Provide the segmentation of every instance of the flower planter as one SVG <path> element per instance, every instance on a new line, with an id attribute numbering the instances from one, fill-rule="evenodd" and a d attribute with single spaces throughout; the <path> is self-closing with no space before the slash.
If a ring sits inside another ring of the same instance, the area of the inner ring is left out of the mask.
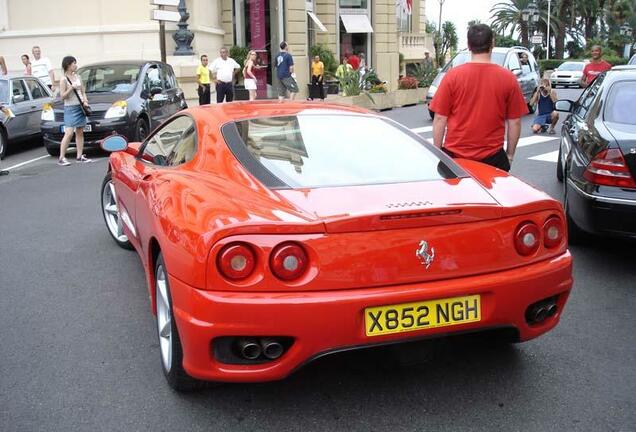
<path id="1" fill-rule="evenodd" d="M 427 88 L 419 88 L 415 89 L 402 89 L 396 90 L 394 94 L 395 100 L 395 106 L 397 107 L 413 105 L 420 103 L 424 103 L 426 95 Z"/>
<path id="2" fill-rule="evenodd" d="M 394 99 L 394 93 L 392 92 L 390 93 L 369 93 L 369 94 L 373 100 L 370 109 L 378 110 L 382 110 L 391 109 L 395 106 Z M 364 97 L 364 95 L 360 95 Z"/>

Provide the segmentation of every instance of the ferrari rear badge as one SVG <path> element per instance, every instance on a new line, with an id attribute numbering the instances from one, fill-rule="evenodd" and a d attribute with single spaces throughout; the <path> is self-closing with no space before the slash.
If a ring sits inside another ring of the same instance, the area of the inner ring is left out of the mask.
<path id="1" fill-rule="evenodd" d="M 429 251 L 429 246 L 427 241 L 423 240 L 420 241 L 418 249 L 416 251 L 416 256 L 421 260 L 421 264 L 426 266 L 426 269 L 428 269 L 434 260 L 435 254 L 434 248 L 430 247 L 430 254 Z"/>

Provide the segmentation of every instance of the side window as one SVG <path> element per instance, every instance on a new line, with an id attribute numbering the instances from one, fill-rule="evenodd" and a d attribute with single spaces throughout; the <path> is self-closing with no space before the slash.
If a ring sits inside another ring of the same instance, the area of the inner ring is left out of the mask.
<path id="1" fill-rule="evenodd" d="M 507 66 L 509 70 L 521 69 L 521 68 L 517 54 L 513 52 L 509 57 Z"/>
<path id="2" fill-rule="evenodd" d="M 197 137 L 195 123 L 189 116 L 180 116 L 165 125 L 152 136 L 147 142 L 143 150 L 141 159 L 160 166 L 176 166 L 190 161 L 195 156 L 197 145 Z"/>
<path id="3" fill-rule="evenodd" d="M 171 67 L 169 66 L 162 66 L 162 74 L 164 87 L 167 91 L 168 90 L 176 88 L 176 80 L 174 76 L 174 74 Z"/>
<path id="4" fill-rule="evenodd" d="M 575 114 L 582 118 L 586 116 L 589 110 L 592 103 L 596 97 L 598 93 L 605 76 L 604 74 L 598 76 L 594 81 L 591 86 L 588 87 L 581 96 L 574 111 Z"/>
<path id="5" fill-rule="evenodd" d="M 23 80 L 14 79 L 16 80 L 12 80 L 12 102 L 17 103 L 30 100 L 29 93 L 28 95 L 27 89 Z"/>
<path id="6" fill-rule="evenodd" d="M 48 97 L 48 93 L 46 91 L 43 87 L 41 83 L 33 79 L 27 79 L 26 82 L 32 97 L 35 100 Z"/>
<path id="7" fill-rule="evenodd" d="M 157 65 L 153 65 L 147 69 L 146 74 L 144 81 L 144 88 L 148 90 L 154 87 L 162 87 L 162 81 L 160 69 Z"/>

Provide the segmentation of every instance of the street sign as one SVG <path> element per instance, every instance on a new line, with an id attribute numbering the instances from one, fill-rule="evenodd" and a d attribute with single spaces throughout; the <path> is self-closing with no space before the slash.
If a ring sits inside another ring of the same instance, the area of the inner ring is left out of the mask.
<path id="1" fill-rule="evenodd" d="M 150 0 L 150 4 L 156 6 L 168 6 L 177 7 L 181 1 L 177 0 Z"/>
<path id="2" fill-rule="evenodd" d="M 150 19 L 152 20 L 159 21 L 180 22 L 181 16 L 179 12 L 163 10 L 151 10 Z"/>
<path id="3" fill-rule="evenodd" d="M 533 35 L 531 38 L 531 43 L 536 44 L 541 44 L 543 41 L 543 35 Z"/>

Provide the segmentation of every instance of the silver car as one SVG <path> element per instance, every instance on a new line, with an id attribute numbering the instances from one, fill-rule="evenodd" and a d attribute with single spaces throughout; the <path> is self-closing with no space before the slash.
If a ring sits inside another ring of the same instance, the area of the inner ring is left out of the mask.
<path id="1" fill-rule="evenodd" d="M 533 54 L 526 47 L 494 47 L 492 53 L 491 61 L 510 70 L 517 78 L 520 88 L 527 103 L 529 102 L 534 92 L 538 86 L 541 77 L 539 67 Z M 429 105 L 446 73 L 452 68 L 471 61 L 471 54 L 469 50 L 464 50 L 457 53 L 445 67 L 441 69 L 428 90 L 426 100 Z M 525 54 L 528 59 L 527 65 L 522 63 L 521 57 Z M 432 119 L 435 115 L 429 108 L 429 113 Z M 528 105 L 530 112 L 534 112 L 534 107 Z"/>
<path id="2" fill-rule="evenodd" d="M 53 96 L 48 87 L 35 77 L 20 75 L 0 75 L 0 105 L 3 109 L 0 113 L 0 158 L 4 158 L 8 145 L 21 141 L 26 140 L 40 135 L 40 119 L 43 106 L 52 102 Z"/>
<path id="3" fill-rule="evenodd" d="M 581 62 L 568 61 L 563 63 L 551 74 L 550 79 L 551 85 L 556 88 L 559 85 L 567 87 L 572 86 L 580 87 L 585 63 Z"/>

